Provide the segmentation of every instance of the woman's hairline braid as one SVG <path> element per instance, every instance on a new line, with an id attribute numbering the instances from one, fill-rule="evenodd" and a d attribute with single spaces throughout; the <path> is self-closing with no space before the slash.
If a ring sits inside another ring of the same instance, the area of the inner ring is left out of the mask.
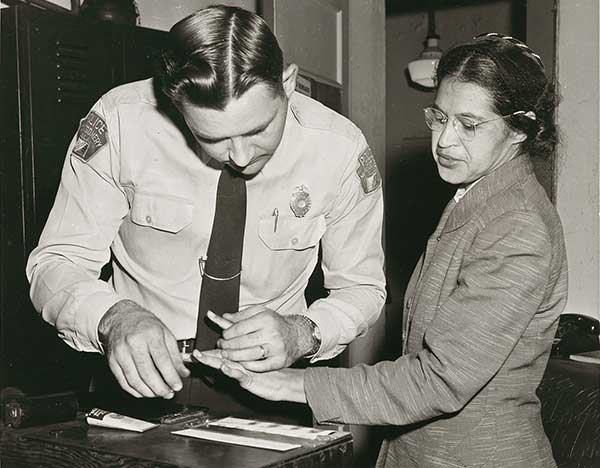
<path id="1" fill-rule="evenodd" d="M 539 65 L 541 69 L 545 72 L 545 66 L 542 59 L 540 55 L 535 52 L 526 44 L 522 41 L 512 36 L 502 34 L 494 32 L 489 32 L 487 33 L 483 33 L 478 35 L 473 38 L 475 40 L 483 40 L 487 38 L 495 38 L 505 40 L 511 44 L 514 45 L 534 58 L 534 61 Z"/>

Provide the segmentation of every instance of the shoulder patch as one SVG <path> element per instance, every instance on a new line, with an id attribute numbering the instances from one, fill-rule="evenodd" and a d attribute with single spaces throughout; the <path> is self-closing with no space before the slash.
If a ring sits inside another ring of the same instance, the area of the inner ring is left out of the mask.
<path id="1" fill-rule="evenodd" d="M 101 148 L 107 143 L 107 127 L 105 122 L 101 116 L 92 110 L 85 118 L 81 120 L 79 126 L 77 134 L 77 138 L 72 150 L 72 155 L 74 155 L 83 161 L 88 162 L 97 152 Z"/>
<path id="2" fill-rule="evenodd" d="M 365 194 L 369 194 L 379 188 L 381 184 L 381 177 L 373 153 L 368 145 L 359 156 L 358 159 L 358 164 L 356 172 L 360 180 L 363 191 Z"/>

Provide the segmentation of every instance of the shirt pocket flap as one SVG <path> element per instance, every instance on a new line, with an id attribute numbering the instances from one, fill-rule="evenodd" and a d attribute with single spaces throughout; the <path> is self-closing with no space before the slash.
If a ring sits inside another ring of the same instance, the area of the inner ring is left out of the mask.
<path id="1" fill-rule="evenodd" d="M 325 219 L 323 215 L 312 218 L 299 218 L 292 216 L 279 216 L 277 220 L 272 216 L 268 216 L 259 220 L 259 235 L 263 242 L 272 250 L 302 250 L 313 247 L 318 243 L 325 231 L 326 227 Z"/>
<path id="2" fill-rule="evenodd" d="M 151 195 L 136 193 L 133 200 L 131 215 L 131 219 L 135 224 L 173 233 L 177 233 L 190 224 L 192 219 L 193 206 L 191 202 L 185 199 L 169 198 L 163 196 Z"/>

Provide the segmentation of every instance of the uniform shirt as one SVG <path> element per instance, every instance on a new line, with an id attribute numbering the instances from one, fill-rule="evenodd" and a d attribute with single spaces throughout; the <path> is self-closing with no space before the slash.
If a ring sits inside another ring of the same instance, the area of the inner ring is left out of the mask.
<path id="1" fill-rule="evenodd" d="M 207 160 L 184 127 L 158 108 L 150 79 L 117 87 L 102 97 L 82 122 L 68 151 L 56 200 L 36 249 L 30 255 L 27 270 L 34 305 L 69 345 L 80 351 L 101 351 L 97 328 L 104 313 L 120 299 L 132 299 L 158 316 L 179 340 L 194 337 L 201 280 L 200 261 L 206 254 L 214 217 L 216 190 L 220 169 L 213 160 Z M 282 314 L 305 314 L 317 324 L 322 336 L 322 346 L 314 359 L 330 359 L 377 320 L 385 299 L 381 238 L 383 206 L 381 180 L 372 154 L 360 130 L 348 120 L 306 96 L 295 93 L 290 98 L 283 137 L 272 158 L 258 175 L 247 182 L 247 210 L 240 290 L 240 308 L 261 304 Z M 307 311 L 304 290 L 318 260 L 319 241 L 322 245 L 322 264 L 328 297 L 315 301 Z M 108 283 L 98 279 L 101 268 L 110 260 L 112 251 L 113 276 Z"/>

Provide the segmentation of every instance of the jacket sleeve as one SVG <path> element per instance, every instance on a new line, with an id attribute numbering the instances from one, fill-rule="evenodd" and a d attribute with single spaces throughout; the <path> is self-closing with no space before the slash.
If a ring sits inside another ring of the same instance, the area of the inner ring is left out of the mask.
<path id="1" fill-rule="evenodd" d="M 324 284 L 329 293 L 327 297 L 316 301 L 310 306 L 306 313 L 318 326 L 322 336 L 321 348 L 313 360 L 329 359 L 342 352 L 351 341 L 364 334 L 380 315 L 385 299 L 384 259 L 382 241 L 383 200 L 380 176 L 370 149 L 361 135 L 350 162 L 341 176 L 340 191 L 326 219 L 327 225 L 325 233 L 321 241 Z"/>
<path id="2" fill-rule="evenodd" d="M 537 214 L 530 212 L 512 212 L 498 218 L 479 233 L 464 257 L 456 288 L 439 307 L 425 334 L 423 351 L 405 355 L 393 362 L 381 362 L 373 366 L 360 365 L 350 369 L 311 368 L 306 371 L 305 386 L 308 401 L 318 421 L 337 421 L 354 424 L 385 425 L 404 425 L 459 411 L 500 369 L 538 310 L 547 285 L 551 252 L 551 247 L 548 233 Z"/>
<path id="3" fill-rule="evenodd" d="M 117 119 L 106 114 L 101 99 L 80 123 L 79 129 L 70 146 L 66 157 L 56 198 L 37 246 L 30 255 L 26 269 L 27 276 L 31 284 L 30 294 L 34 305 L 46 321 L 55 326 L 64 341 L 76 350 L 92 352 L 102 350 L 97 333 L 98 323 L 105 312 L 120 299 L 110 284 L 99 279 L 101 269 L 110 260 L 110 247 L 123 219 L 128 211 L 128 204 L 123 188 L 118 184 L 119 162 L 118 154 Z"/>

